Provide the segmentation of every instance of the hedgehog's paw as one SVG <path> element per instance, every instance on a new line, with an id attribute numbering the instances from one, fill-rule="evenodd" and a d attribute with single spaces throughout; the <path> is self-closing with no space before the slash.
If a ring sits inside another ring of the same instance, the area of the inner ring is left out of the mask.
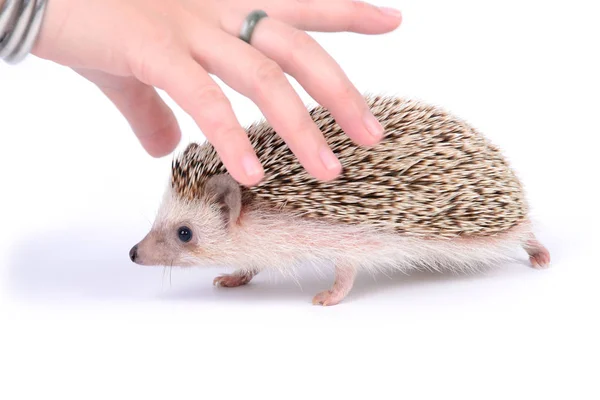
<path id="1" fill-rule="evenodd" d="M 540 269 L 544 269 L 549 267 L 550 261 L 550 253 L 540 242 L 535 239 L 532 239 L 526 243 L 525 249 L 530 257 L 530 261 L 533 268 Z"/>
<path id="2" fill-rule="evenodd" d="M 313 299 L 312 302 L 313 305 L 332 306 L 337 304 L 345 298 L 346 294 L 339 291 L 332 290 L 329 290 L 318 293 Z"/>
<path id="3" fill-rule="evenodd" d="M 311 302 L 315 305 L 332 306 L 341 302 L 351 290 L 356 276 L 356 270 L 353 268 L 344 268 L 336 267 L 334 286 L 329 290 L 318 293 Z"/>
<path id="4" fill-rule="evenodd" d="M 550 255 L 548 251 L 549 250 L 544 249 L 540 251 L 530 255 L 530 261 L 533 268 L 540 269 L 544 269 L 549 267 L 550 261 Z"/>
<path id="5" fill-rule="evenodd" d="M 247 272 L 240 273 L 226 274 L 216 277 L 213 281 L 213 285 L 220 287 L 236 287 L 244 285 L 251 281 L 255 274 Z"/>

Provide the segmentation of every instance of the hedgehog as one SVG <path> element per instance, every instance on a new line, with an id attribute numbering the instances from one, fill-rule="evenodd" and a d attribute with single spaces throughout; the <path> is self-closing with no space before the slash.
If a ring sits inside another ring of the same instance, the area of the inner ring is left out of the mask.
<path id="1" fill-rule="evenodd" d="M 212 284 L 222 287 L 235 287 L 247 284 L 261 271 L 271 270 L 288 273 L 302 265 L 318 267 L 328 265 L 334 269 L 333 286 L 313 297 L 313 304 L 327 306 L 338 304 L 349 294 L 360 270 L 374 273 L 389 270 L 473 271 L 515 259 L 510 250 L 525 250 L 532 268 L 546 268 L 549 264 L 550 254 L 534 235 L 527 202 L 522 184 L 499 149 L 465 121 L 440 108 L 415 100 L 385 95 L 364 95 L 373 114 L 384 127 L 384 137 L 376 146 L 367 148 L 355 144 L 344 132 L 326 108 L 318 105 L 307 109 L 342 165 L 342 173 L 332 181 L 315 180 L 302 166 L 283 140 L 264 119 L 245 128 L 265 172 L 263 181 L 251 187 L 240 185 L 228 173 L 214 148 L 209 142 L 189 144 L 173 161 L 169 182 L 150 232 L 129 251 L 130 259 L 139 265 L 233 267 L 235 272 L 216 277 Z"/>

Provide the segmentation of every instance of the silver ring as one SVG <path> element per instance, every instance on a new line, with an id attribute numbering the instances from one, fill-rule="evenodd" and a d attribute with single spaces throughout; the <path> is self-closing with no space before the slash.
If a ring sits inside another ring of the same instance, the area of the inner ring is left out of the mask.
<path id="1" fill-rule="evenodd" d="M 259 21 L 263 18 L 268 17 L 267 12 L 260 10 L 254 10 L 248 15 L 244 21 L 243 27 L 242 27 L 239 38 L 248 43 L 249 45 L 255 28 Z"/>

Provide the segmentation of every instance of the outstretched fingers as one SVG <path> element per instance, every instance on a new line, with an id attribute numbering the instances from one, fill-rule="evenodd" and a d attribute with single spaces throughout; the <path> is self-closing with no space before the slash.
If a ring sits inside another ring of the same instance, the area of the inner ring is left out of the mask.
<path id="1" fill-rule="evenodd" d="M 306 107 L 287 79 L 280 65 L 244 42 L 221 31 L 210 32 L 211 43 L 199 40 L 194 43 L 194 53 L 199 62 L 206 67 L 208 71 L 217 75 L 230 87 L 249 98 L 258 106 L 272 127 L 283 139 L 307 171 L 317 179 L 327 181 L 335 178 L 341 173 L 341 164 L 331 150 L 322 134 L 310 116 Z M 207 33 L 198 32 L 197 37 L 206 37 Z"/>
<path id="2" fill-rule="evenodd" d="M 372 114 L 363 96 L 354 86 L 341 68 L 329 54 L 312 38 L 306 33 L 282 22 L 272 19 L 265 19 L 256 30 L 252 42 L 253 46 L 278 63 L 288 73 L 294 77 L 315 100 L 329 110 L 336 121 L 353 141 L 360 145 L 375 145 L 382 139 L 384 130 L 379 122 Z"/>
<path id="3" fill-rule="evenodd" d="M 259 183 L 265 173 L 244 130 L 239 123 L 233 111 L 230 103 L 221 89 L 202 67 L 189 55 L 184 52 L 173 52 L 173 54 L 165 54 L 161 56 L 152 58 L 152 64 L 145 63 L 146 67 L 136 71 L 141 80 L 152 82 L 156 86 L 165 90 L 182 109 L 191 116 L 209 141 L 214 147 L 228 171 L 239 183 L 249 186 Z"/>
<path id="4" fill-rule="evenodd" d="M 154 156 L 169 153 L 179 140 L 180 133 L 172 113 L 151 86 L 163 89 L 191 116 L 218 153 L 229 173 L 240 183 L 249 186 L 259 183 L 265 175 L 245 130 L 240 125 L 225 95 L 208 73 L 215 74 L 233 89 L 254 101 L 274 129 L 283 139 L 307 171 L 318 180 L 327 181 L 339 177 L 342 167 L 287 78 L 286 73 L 294 76 L 313 98 L 330 111 L 342 128 L 358 145 L 374 145 L 383 137 L 383 128 L 370 111 L 364 98 L 349 80 L 337 63 L 303 30 L 328 32 L 339 31 L 376 34 L 392 31 L 401 23 L 401 15 L 394 10 L 376 7 L 360 1 L 342 0 L 321 1 L 315 0 L 289 1 L 265 0 L 264 10 L 271 16 L 258 22 L 250 46 L 238 38 L 240 27 L 250 9 L 224 13 L 220 27 L 207 26 L 187 12 L 188 20 L 183 29 L 189 37 L 198 39 L 177 41 L 177 36 L 168 36 L 158 44 L 145 47 L 150 53 L 130 62 L 134 76 L 142 82 L 124 91 L 104 90 L 129 120 L 145 148 Z M 133 100 L 143 98 L 142 107 Z"/>
<path id="5" fill-rule="evenodd" d="M 328 109 L 347 135 L 358 145 L 369 146 L 377 144 L 383 136 L 384 130 L 380 123 L 372 114 L 363 96 L 350 81 L 342 69 L 332 57 L 311 37 L 305 32 L 272 17 L 260 21 L 254 31 L 251 42 L 252 48 L 254 48 L 279 65 L 287 73 L 293 76 L 316 101 Z M 236 35 L 245 17 L 242 13 L 223 20 L 223 28 L 232 36 Z"/>

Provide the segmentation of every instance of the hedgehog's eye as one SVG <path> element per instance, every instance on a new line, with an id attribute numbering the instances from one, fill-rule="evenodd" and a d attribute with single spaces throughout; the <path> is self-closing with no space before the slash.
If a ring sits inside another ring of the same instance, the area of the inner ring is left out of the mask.
<path id="1" fill-rule="evenodd" d="M 178 229 L 178 236 L 181 241 L 185 243 L 189 242 L 192 238 L 192 230 L 185 226 L 183 226 Z"/>

